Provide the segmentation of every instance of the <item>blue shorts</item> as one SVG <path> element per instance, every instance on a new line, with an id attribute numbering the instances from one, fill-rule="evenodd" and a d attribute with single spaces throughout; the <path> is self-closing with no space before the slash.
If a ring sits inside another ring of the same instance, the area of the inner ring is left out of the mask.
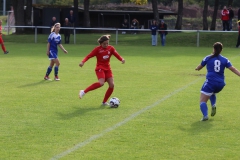
<path id="1" fill-rule="evenodd" d="M 220 82 L 210 81 L 207 79 L 203 85 L 201 89 L 201 93 L 205 94 L 206 95 L 211 96 L 213 94 L 218 93 L 224 88 L 225 84 L 224 82 Z"/>
<path id="2" fill-rule="evenodd" d="M 56 59 L 58 58 L 58 54 L 57 53 L 50 50 L 49 53 L 49 60 Z"/>

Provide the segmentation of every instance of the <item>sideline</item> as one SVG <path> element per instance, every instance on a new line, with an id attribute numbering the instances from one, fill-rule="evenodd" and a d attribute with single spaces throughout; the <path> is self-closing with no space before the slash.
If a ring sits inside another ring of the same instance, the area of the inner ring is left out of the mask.
<path id="1" fill-rule="evenodd" d="M 190 86 L 194 84 L 204 77 L 200 77 L 198 78 L 192 82 L 172 92 L 161 99 L 157 101 L 151 105 L 144 108 L 134 113 L 120 122 L 104 130 L 98 134 L 94 135 L 88 139 L 87 139 L 84 141 L 77 144 L 73 147 L 59 154 L 52 157 L 51 160 L 57 160 L 79 149 L 83 147 L 92 142 L 92 141 L 97 139 L 103 136 L 107 133 L 110 132 L 119 127 L 130 121 L 139 115 L 143 113 L 148 110 L 153 108 L 162 102 L 176 94 L 184 90 Z"/>

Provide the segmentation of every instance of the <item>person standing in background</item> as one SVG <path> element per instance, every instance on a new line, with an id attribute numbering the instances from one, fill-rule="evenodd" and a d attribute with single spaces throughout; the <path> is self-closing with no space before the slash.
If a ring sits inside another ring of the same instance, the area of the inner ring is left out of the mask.
<path id="1" fill-rule="evenodd" d="M 50 23 L 50 28 L 52 29 L 53 26 L 57 23 L 58 23 L 55 16 L 53 17 L 52 18 L 52 19 Z"/>
<path id="2" fill-rule="evenodd" d="M 70 40 L 71 29 L 65 29 L 63 30 L 64 32 L 64 36 L 65 44 L 69 44 Z M 65 18 L 65 21 L 63 26 L 66 27 L 72 27 L 72 25 L 69 21 L 68 18 Z"/>
<path id="3" fill-rule="evenodd" d="M 127 20 L 128 19 L 124 19 L 124 22 L 122 24 L 122 28 L 125 29 L 129 29 L 129 24 Z M 126 34 L 126 31 L 122 31 L 122 34 Z"/>
<path id="4" fill-rule="evenodd" d="M 232 20 L 234 17 L 234 10 L 233 12 L 232 8 L 230 4 L 228 9 L 229 11 L 229 30 L 232 31 Z"/>
<path id="5" fill-rule="evenodd" d="M 167 24 L 164 23 L 164 20 L 161 20 L 161 22 L 159 26 L 159 30 L 162 30 L 160 31 L 159 32 L 161 40 L 162 47 L 163 46 L 165 46 L 166 42 L 166 36 L 168 33 L 167 28 Z"/>
<path id="6" fill-rule="evenodd" d="M 228 32 L 229 30 L 229 9 L 228 11 L 226 6 L 224 6 L 223 10 L 221 12 L 221 18 L 223 27 L 223 31 L 227 30 Z"/>
<path id="7" fill-rule="evenodd" d="M 73 10 L 70 10 L 68 17 L 67 17 L 69 22 L 71 23 L 72 27 L 75 27 L 76 18 L 75 18 Z M 73 34 L 74 34 L 73 30 L 72 33 Z"/>
<path id="8" fill-rule="evenodd" d="M 156 35 L 158 28 L 156 20 L 153 20 L 151 26 L 150 27 L 152 39 L 152 46 L 156 46 L 157 42 L 157 33 Z"/>

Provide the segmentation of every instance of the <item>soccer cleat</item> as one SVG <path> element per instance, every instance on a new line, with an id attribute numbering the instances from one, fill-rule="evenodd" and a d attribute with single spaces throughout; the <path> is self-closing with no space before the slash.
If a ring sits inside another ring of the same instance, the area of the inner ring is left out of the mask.
<path id="1" fill-rule="evenodd" d="M 200 121 L 207 121 L 208 120 L 208 116 L 204 116 Z"/>
<path id="2" fill-rule="evenodd" d="M 45 76 L 44 79 L 47 80 L 52 80 L 48 77 L 50 76 Z"/>
<path id="3" fill-rule="evenodd" d="M 59 81 L 61 80 L 57 77 L 59 76 L 55 76 L 54 80 L 55 78 L 55 81 Z"/>
<path id="4" fill-rule="evenodd" d="M 216 106 L 214 105 L 213 107 L 212 105 L 211 116 L 215 116 L 216 112 Z"/>
<path id="5" fill-rule="evenodd" d="M 79 98 L 82 99 L 85 94 L 84 90 L 80 90 L 79 94 Z"/>
<path id="6" fill-rule="evenodd" d="M 6 51 L 5 50 L 4 54 L 8 54 L 10 52 Z"/>
<path id="7" fill-rule="evenodd" d="M 102 102 L 102 105 L 105 106 L 109 106 L 109 103 L 106 102 Z"/>

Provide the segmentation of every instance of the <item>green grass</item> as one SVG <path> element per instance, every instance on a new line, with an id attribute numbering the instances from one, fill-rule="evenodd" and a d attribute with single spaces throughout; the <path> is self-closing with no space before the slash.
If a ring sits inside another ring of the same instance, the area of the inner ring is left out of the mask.
<path id="1" fill-rule="evenodd" d="M 97 80 L 94 72 L 95 64 L 95 58 L 89 60 L 82 68 L 78 67 L 79 62 L 92 50 L 95 45 L 64 45 L 70 54 L 64 54 L 60 49 L 59 58 L 61 63 L 59 73 L 60 81 L 44 81 L 43 77 L 49 64 L 46 54 L 46 43 L 20 43 L 6 42 L 6 47 L 11 52 L 7 55 L 0 54 L 0 83 L 1 87 L 0 98 L 0 123 L 1 127 L 0 136 L 0 160 L 28 160 L 59 159 L 67 160 L 126 159 L 153 159 L 197 159 L 216 159 L 220 160 L 240 158 L 239 149 L 239 135 L 240 129 L 237 100 L 240 95 L 238 88 L 240 87 L 239 78 L 228 70 L 226 72 L 226 86 L 222 92 L 217 95 L 217 115 L 206 122 L 199 122 L 201 115 L 199 108 L 200 89 L 205 79 L 205 69 L 198 72 L 193 69 L 201 62 L 203 57 L 212 51 L 212 47 L 177 47 L 173 46 L 159 47 L 153 47 L 149 45 L 115 45 L 116 50 L 126 59 L 126 64 L 122 65 L 115 57 L 111 58 L 111 64 L 114 75 L 115 89 L 111 97 L 116 96 L 121 100 L 121 105 L 116 109 L 100 106 L 105 92 L 107 88 L 107 84 L 101 88 L 86 94 L 82 100 L 78 100 L 78 92 Z M 224 48 L 223 55 L 229 58 L 235 67 L 240 68 L 239 59 L 240 51 L 235 48 Z M 72 148 L 78 144 L 77 150 Z M 68 150 L 68 154 L 63 154 Z"/>

